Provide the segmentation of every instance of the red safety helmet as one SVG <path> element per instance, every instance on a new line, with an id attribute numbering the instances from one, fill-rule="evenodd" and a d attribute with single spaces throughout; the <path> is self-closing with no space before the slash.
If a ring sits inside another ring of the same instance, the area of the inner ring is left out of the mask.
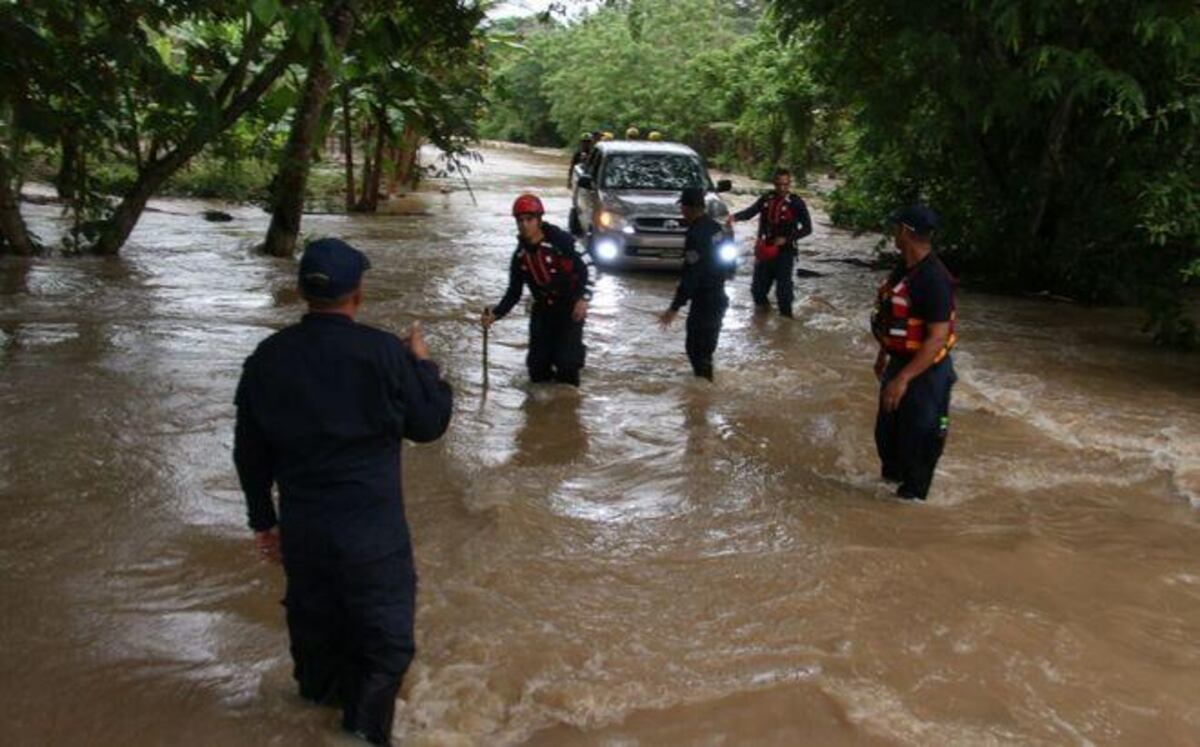
<path id="1" fill-rule="evenodd" d="M 541 200 L 535 195 L 530 193 L 526 193 L 519 196 L 514 202 L 511 214 L 515 217 L 525 214 L 533 214 L 539 216 L 543 216 L 545 211 Z"/>

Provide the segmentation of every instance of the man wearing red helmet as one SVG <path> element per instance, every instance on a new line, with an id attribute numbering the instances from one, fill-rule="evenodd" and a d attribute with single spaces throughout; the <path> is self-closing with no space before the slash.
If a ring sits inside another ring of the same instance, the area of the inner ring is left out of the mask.
<path id="1" fill-rule="evenodd" d="M 512 211 L 518 227 L 518 245 L 511 259 L 507 292 L 496 306 L 484 309 L 481 320 L 484 329 L 507 314 L 520 299 L 524 287 L 528 286 L 534 300 L 530 318 L 530 341 L 526 362 L 531 380 L 535 382 L 555 381 L 578 386 L 580 369 L 584 366 L 585 352 L 582 336 L 590 295 L 590 283 L 587 262 L 577 251 L 573 237 L 558 227 L 544 221 L 544 207 L 536 195 L 525 193 L 516 198 Z"/>

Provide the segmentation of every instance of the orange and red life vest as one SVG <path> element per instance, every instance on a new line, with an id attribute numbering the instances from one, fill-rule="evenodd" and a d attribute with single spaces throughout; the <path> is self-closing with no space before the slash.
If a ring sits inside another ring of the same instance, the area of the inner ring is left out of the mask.
<path id="1" fill-rule="evenodd" d="M 911 314 L 912 300 L 909 282 L 915 269 L 896 283 L 889 277 L 879 287 L 876 306 L 872 318 L 872 330 L 890 355 L 912 356 L 921 348 L 928 335 L 927 321 Z M 941 362 L 956 344 L 956 309 L 952 299 L 948 336 L 945 344 L 936 356 L 934 363 Z"/>

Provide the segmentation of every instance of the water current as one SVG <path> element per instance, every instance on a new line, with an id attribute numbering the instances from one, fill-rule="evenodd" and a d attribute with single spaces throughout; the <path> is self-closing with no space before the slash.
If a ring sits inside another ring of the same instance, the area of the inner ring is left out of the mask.
<path id="1" fill-rule="evenodd" d="M 490 147 L 472 176 L 473 194 L 434 183 L 375 216 L 308 215 L 306 233 L 344 237 L 371 255 L 364 321 L 400 331 L 419 319 L 457 392 L 455 422 L 440 443 L 406 447 L 407 496 L 420 577 L 417 660 L 404 685 L 395 735 L 406 745 L 577 745 L 1200 745 L 1200 360 L 1153 349 L 1139 332 L 1137 313 L 961 291 L 961 333 L 949 444 L 928 504 L 897 503 L 878 481 L 872 434 L 876 392 L 866 315 L 880 273 L 844 261 L 870 259 L 877 238 L 834 230 L 819 206 L 799 264 L 824 275 L 799 281 L 797 320 L 753 316 L 747 266 L 734 282 L 713 385 L 692 380 L 684 354 L 682 325 L 660 330 L 653 316 L 668 305 L 675 278 L 660 273 L 600 276 L 587 329 L 588 363 L 581 390 L 526 383 L 526 322 L 522 307 L 492 331 L 489 388 L 483 389 L 477 309 L 500 298 L 514 241 L 509 204 L 519 190 L 539 190 L 555 222 L 567 220 L 566 160 L 556 153 Z M 301 315 L 292 262 L 254 254 L 269 219 L 258 208 L 221 205 L 235 220 L 206 223 L 198 201 L 156 200 L 119 259 L 52 257 L 0 261 L 0 735 L 6 744 L 339 745 L 335 712 L 305 707 L 293 693 L 281 606 L 282 571 L 255 559 L 231 462 L 233 391 L 243 359 L 262 338 Z M 55 207 L 25 205 L 33 229 L 49 237 L 62 227 Z"/>

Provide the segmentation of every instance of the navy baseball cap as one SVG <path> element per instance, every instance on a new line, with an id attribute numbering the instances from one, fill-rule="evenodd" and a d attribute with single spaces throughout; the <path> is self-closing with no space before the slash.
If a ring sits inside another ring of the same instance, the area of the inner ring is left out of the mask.
<path id="1" fill-rule="evenodd" d="M 705 207 L 707 192 L 703 187 L 687 187 L 682 190 L 678 204 L 688 207 Z"/>
<path id="2" fill-rule="evenodd" d="M 940 228 L 941 223 L 940 218 L 936 212 L 924 205 L 916 204 L 895 210 L 888 218 L 890 224 L 902 224 L 912 229 L 915 233 L 923 235 L 928 234 Z"/>
<path id="3" fill-rule="evenodd" d="M 363 253 L 342 240 L 334 238 L 326 238 L 310 242 L 305 248 L 299 265 L 299 286 L 304 296 L 326 299 L 336 299 L 347 295 L 358 287 L 364 271 L 370 268 L 370 262 Z"/>

